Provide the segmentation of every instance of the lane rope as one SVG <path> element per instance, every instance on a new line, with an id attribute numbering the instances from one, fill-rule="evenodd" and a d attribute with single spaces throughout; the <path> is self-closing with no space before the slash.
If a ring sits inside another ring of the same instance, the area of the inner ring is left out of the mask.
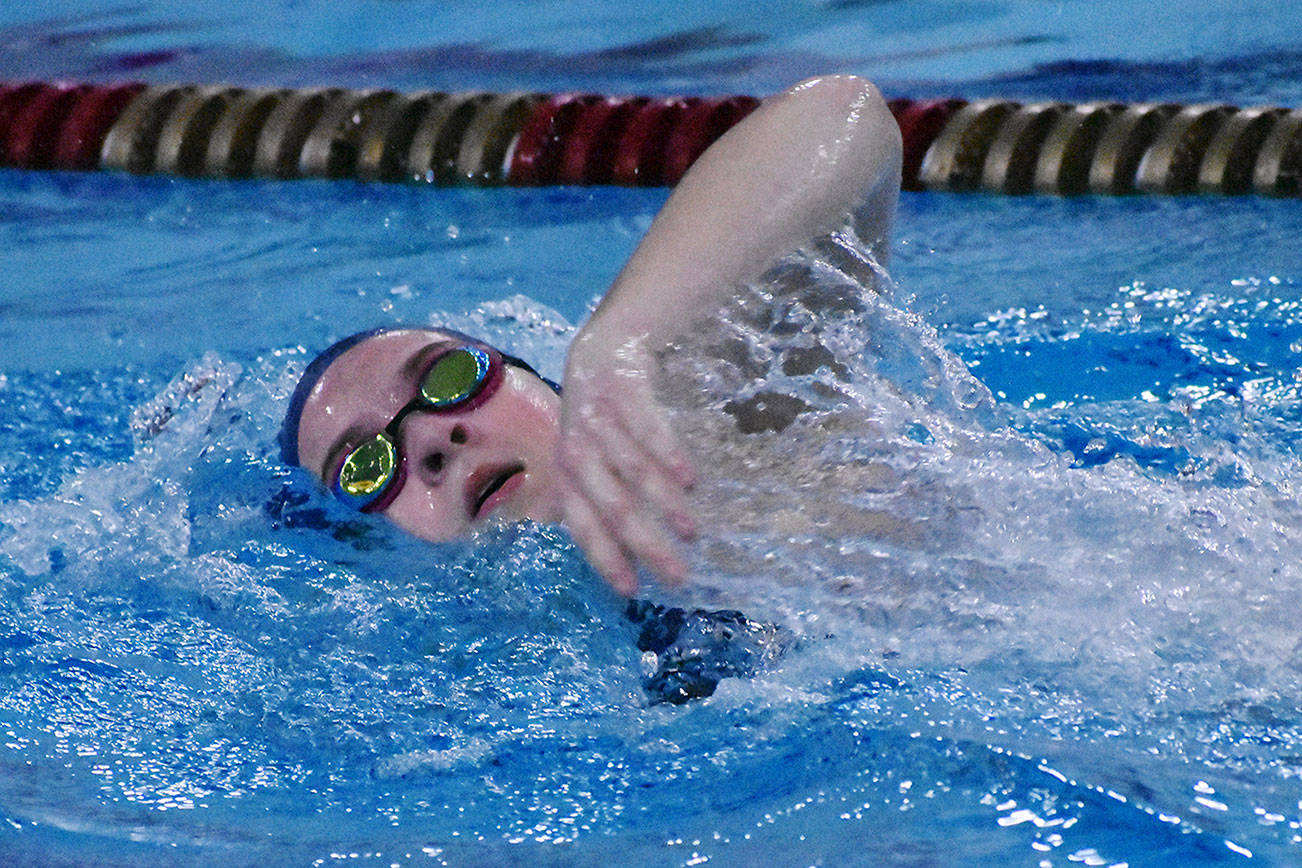
<path id="1" fill-rule="evenodd" d="M 709 145 L 760 104 L 751 96 L 693 97 L 609 96 L 579 93 L 402 92 L 331 88 L 265 89 L 189 84 L 168 85 L 19 82 L 0 85 L 0 167 L 43 170 L 112 170 L 200 177 L 326 178 L 495 186 L 583 185 L 672 186 Z M 1250 194 L 1287 197 L 1302 196 L 1302 110 L 1217 104 L 1089 103 L 893 99 L 888 104 L 901 129 L 904 146 L 902 189 L 1009 194 Z"/>

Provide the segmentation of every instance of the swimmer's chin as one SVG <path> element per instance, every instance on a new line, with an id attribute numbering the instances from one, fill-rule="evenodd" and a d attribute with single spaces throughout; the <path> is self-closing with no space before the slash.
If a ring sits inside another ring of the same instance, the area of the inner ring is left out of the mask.
<path id="1" fill-rule="evenodd" d="M 516 463 L 486 465 L 476 470 L 466 484 L 462 494 L 463 523 L 459 529 L 426 525 L 387 514 L 393 524 L 413 537 L 433 543 L 453 542 L 472 538 L 479 531 L 491 528 L 501 528 L 515 524 L 532 523 L 542 526 L 562 524 L 559 492 L 550 483 L 548 474 L 536 474 L 522 463 Z"/>
<path id="2" fill-rule="evenodd" d="M 510 509 L 503 512 L 509 517 L 513 515 L 516 520 L 526 520 L 545 525 L 559 525 L 563 519 L 559 487 L 555 483 L 556 475 L 548 468 L 541 470 L 526 467 L 523 473 L 523 482 Z"/>

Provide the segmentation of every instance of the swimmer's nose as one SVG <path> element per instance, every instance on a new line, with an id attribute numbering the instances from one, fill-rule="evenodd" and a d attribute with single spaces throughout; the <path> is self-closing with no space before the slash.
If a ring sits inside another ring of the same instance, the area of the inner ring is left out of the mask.
<path id="1" fill-rule="evenodd" d="M 400 432 L 401 445 L 410 469 L 425 485 L 432 487 L 441 483 L 458 454 L 469 441 L 470 437 L 467 427 L 460 421 L 451 420 L 428 414 L 418 420 L 414 414 L 403 422 Z"/>

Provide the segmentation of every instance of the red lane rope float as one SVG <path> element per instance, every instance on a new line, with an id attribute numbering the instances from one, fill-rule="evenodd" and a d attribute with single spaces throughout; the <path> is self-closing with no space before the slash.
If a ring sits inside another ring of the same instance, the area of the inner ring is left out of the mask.
<path id="1" fill-rule="evenodd" d="M 0 86 L 0 165 L 20 168 L 85 170 L 97 168 L 101 147 L 109 129 L 125 108 L 145 87 L 140 84 L 103 86 L 32 83 Z"/>
<path id="2" fill-rule="evenodd" d="M 65 119 L 55 145 L 53 165 L 58 168 L 74 170 L 89 170 L 97 167 L 102 146 L 110 128 L 126 107 L 146 86 L 142 84 L 132 83 L 123 85 L 92 88 L 78 96 L 74 106 Z"/>
<path id="3" fill-rule="evenodd" d="M 25 83 L 4 86 L 0 91 L 0 143 L 0 165 L 16 166 L 9 153 L 9 141 L 12 136 L 16 119 L 20 117 L 30 102 L 49 90 L 52 86 L 42 83 Z"/>
<path id="4" fill-rule="evenodd" d="M 522 186 L 555 184 L 562 153 L 570 132 L 578 119 L 583 108 L 601 101 L 600 96 L 568 93 L 554 96 L 541 104 L 523 126 L 517 138 L 509 169 L 506 176 L 508 183 Z"/>
<path id="5" fill-rule="evenodd" d="M 658 186 L 662 184 L 664 156 L 668 139 L 688 105 L 686 100 L 679 98 L 663 98 L 650 101 L 638 108 L 616 143 L 610 180 L 616 184 L 631 186 Z"/>
<path id="6" fill-rule="evenodd" d="M 669 185 L 676 184 L 695 160 L 716 140 L 733 125 L 746 116 L 758 106 L 759 101 L 751 97 L 730 97 L 725 99 L 702 100 L 683 113 L 667 143 L 662 179 L 662 183 Z"/>
<path id="7" fill-rule="evenodd" d="M 39 91 L 44 85 L 37 83 L 24 83 L 22 84 L 0 84 L 0 124 L 4 124 L 0 129 L 0 141 L 3 137 L 3 133 L 9 128 L 13 114 L 23 106 L 31 95 Z"/>
<path id="8" fill-rule="evenodd" d="M 43 169 L 53 168 L 55 147 L 61 127 L 74 106 L 77 98 L 90 90 L 87 85 L 73 87 L 59 86 L 45 88 L 33 96 L 13 118 L 7 135 L 5 151 L 13 165 L 20 168 Z"/>
<path id="9" fill-rule="evenodd" d="M 676 183 L 707 147 L 760 104 L 754 97 L 611 97 L 592 94 L 458 93 L 342 89 L 262 90 L 220 86 L 18 82 L 0 85 L 0 167 L 81 170 L 97 168 L 219 177 L 329 178 L 481 185 L 609 184 L 648 186 Z M 1276 107 L 1237 108 L 1229 105 L 1122 104 L 896 99 L 888 103 L 903 138 L 902 188 L 906 190 L 1128 194 L 1133 193 L 1302 195 L 1302 111 Z"/>
<path id="10" fill-rule="evenodd" d="M 583 107 L 570 135 L 570 139 L 561 156 L 558 177 L 560 183 L 577 184 L 608 184 L 614 171 L 615 154 L 618 142 L 631 120 L 648 101 L 644 99 L 625 99 L 607 98 Z"/>

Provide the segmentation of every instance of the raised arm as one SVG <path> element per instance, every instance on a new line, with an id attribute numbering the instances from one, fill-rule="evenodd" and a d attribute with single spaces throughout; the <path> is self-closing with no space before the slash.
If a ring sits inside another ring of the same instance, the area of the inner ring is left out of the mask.
<path id="1" fill-rule="evenodd" d="M 874 254 L 884 263 L 900 180 L 900 140 L 898 127 L 874 85 L 853 75 L 809 79 L 768 100 L 706 151 L 682 180 L 611 287 L 585 331 L 585 336 L 608 332 L 669 338 L 688 321 L 683 316 L 711 311 L 739 285 L 759 276 L 775 259 L 815 237 L 840 227 L 852 214 L 857 218 L 860 237 L 875 240 Z"/>
<path id="2" fill-rule="evenodd" d="M 879 262 L 885 259 L 899 186 L 901 145 L 898 128 L 875 86 L 855 76 L 834 76 L 808 80 L 769 100 L 715 143 L 686 174 L 570 349 L 565 372 L 560 459 L 567 486 L 563 504 L 568 526 L 594 566 L 616 590 L 629 595 L 636 589 L 635 565 L 640 561 L 671 584 L 685 578 L 685 568 L 672 538 L 689 539 L 696 528 L 684 493 L 692 480 L 691 468 L 653 395 L 654 352 L 701 315 L 716 309 L 740 286 L 758 277 L 780 256 L 853 220 L 860 238 L 870 239 Z"/>

